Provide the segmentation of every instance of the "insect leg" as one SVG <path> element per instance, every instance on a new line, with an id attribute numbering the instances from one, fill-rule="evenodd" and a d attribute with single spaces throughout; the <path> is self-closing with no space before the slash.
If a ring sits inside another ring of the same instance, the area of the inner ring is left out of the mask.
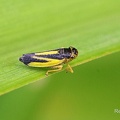
<path id="1" fill-rule="evenodd" d="M 68 71 L 72 73 L 73 73 L 73 71 L 72 67 L 68 64 L 67 69 L 66 67 L 66 71 Z"/>
<path id="2" fill-rule="evenodd" d="M 49 74 L 47 73 L 54 72 L 62 70 L 63 65 L 59 65 L 51 67 L 55 70 L 48 70 L 46 73 L 47 76 Z"/>

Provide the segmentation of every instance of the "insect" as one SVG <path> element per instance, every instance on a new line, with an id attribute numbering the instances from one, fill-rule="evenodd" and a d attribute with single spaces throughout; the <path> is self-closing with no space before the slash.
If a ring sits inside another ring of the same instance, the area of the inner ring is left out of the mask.
<path id="1" fill-rule="evenodd" d="M 46 74 L 47 76 L 48 74 L 49 73 L 54 72 L 62 70 L 63 66 L 63 64 L 65 64 L 76 58 L 78 55 L 78 50 L 75 48 L 70 46 L 69 48 L 61 48 L 53 50 L 46 51 L 33 53 L 23 54 L 23 56 L 18 59 L 26 65 L 34 67 L 51 67 L 52 69 L 47 71 Z M 73 71 L 70 65 L 68 63 L 67 66 L 66 70 L 72 73 L 73 73 Z"/>

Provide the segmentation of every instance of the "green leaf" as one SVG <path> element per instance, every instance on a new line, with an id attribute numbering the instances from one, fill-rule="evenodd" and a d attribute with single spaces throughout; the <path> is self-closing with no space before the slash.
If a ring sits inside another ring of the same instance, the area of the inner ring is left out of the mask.
<path id="1" fill-rule="evenodd" d="M 34 68 L 28 67 L 24 65 L 18 60 L 21 55 L 26 53 L 43 51 L 44 50 L 54 49 L 62 47 L 66 47 L 73 46 L 77 48 L 79 52 L 79 56 L 69 64 L 72 66 L 76 66 L 89 61 L 112 53 L 120 50 L 120 26 L 119 22 L 120 18 L 120 9 L 119 5 L 120 1 L 107 1 L 109 0 L 103 1 L 104 0 L 98 1 L 94 1 L 94 0 L 90 2 L 86 0 L 84 1 L 75 0 L 67 1 L 58 1 L 54 0 L 50 1 L 36 1 L 38 0 L 31 1 L 25 0 L 27 1 L 19 0 L 16 1 L 12 0 L 7 2 L 3 1 L 0 1 L 0 50 L 1 54 L 0 65 L 1 70 L 0 75 L 0 95 L 10 91 L 28 84 L 41 79 L 46 78 L 45 73 L 47 69 L 38 68 Z"/>

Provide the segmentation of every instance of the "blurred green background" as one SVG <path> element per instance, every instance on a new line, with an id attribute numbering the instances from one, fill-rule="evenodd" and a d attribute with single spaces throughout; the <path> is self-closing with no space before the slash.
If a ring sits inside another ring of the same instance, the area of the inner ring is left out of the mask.
<path id="1" fill-rule="evenodd" d="M 25 0 L 12 0 L 8 1 L 4 0 L 0 0 L 0 53 L 1 57 L 0 62 L 0 66 L 1 70 L 0 75 L 0 94 L 6 94 L 1 96 L 0 97 L 0 120 L 120 120 L 120 113 L 115 113 L 114 109 L 120 109 L 120 91 L 119 86 L 120 82 L 120 52 L 115 52 L 120 50 L 120 1 L 118 0 L 100 0 L 70 0 L 72 1 L 64 0 L 59 1 L 57 0 Z M 74 74 L 68 73 L 67 74 L 63 71 L 47 77 L 45 78 L 46 69 L 32 68 L 26 67 L 17 60 L 24 53 L 45 50 L 62 47 L 69 47 L 70 45 L 75 46 L 79 51 L 79 56 L 74 61 L 70 63 L 73 66 Z M 96 60 L 96 58 L 104 55 L 105 56 Z M 90 62 L 86 62 L 95 59 L 95 60 Z M 79 65 L 84 62 L 86 64 Z M 107 56 L 105 55 L 115 53 Z M 17 89 L 22 86 L 24 87 Z M 35 83 L 28 84 L 32 82 Z M 15 91 L 10 92 L 11 90 Z"/>

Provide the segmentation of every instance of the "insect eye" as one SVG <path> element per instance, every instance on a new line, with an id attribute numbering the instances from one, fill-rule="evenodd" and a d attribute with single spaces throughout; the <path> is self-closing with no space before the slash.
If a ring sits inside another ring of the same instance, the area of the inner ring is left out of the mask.
<path id="1" fill-rule="evenodd" d="M 74 55 L 74 58 L 77 54 L 78 56 L 78 52 L 77 49 L 73 48 L 72 51 Z"/>

